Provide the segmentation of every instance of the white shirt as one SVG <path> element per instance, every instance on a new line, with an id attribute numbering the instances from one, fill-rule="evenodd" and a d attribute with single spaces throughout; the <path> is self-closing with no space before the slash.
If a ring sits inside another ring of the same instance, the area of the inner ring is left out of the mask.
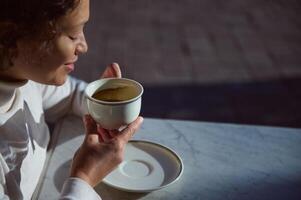
<path id="1" fill-rule="evenodd" d="M 50 137 L 49 129 L 46 122 L 54 122 L 66 114 L 71 113 L 81 116 L 85 111 L 84 90 L 86 86 L 84 82 L 68 77 L 66 83 L 59 87 L 40 84 L 32 81 L 20 83 L 7 83 L 0 81 L 0 199 L 31 199 L 43 169 L 46 157 L 46 152 Z M 78 178 L 70 178 L 65 181 L 60 199 L 101 199 L 91 186 L 84 181 Z"/>

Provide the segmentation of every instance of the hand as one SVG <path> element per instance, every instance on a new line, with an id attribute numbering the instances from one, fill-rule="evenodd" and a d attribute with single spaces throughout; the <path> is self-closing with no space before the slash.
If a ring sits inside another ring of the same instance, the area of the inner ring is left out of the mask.
<path id="1" fill-rule="evenodd" d="M 113 130 L 115 131 L 109 131 L 102 128 L 94 121 L 90 115 L 85 115 L 84 118 L 85 129 L 86 135 L 83 143 L 77 151 L 74 156 L 72 163 L 70 176 L 80 178 L 85 181 L 93 187 L 95 186 L 108 174 L 122 162 L 124 153 L 125 145 L 133 135 L 139 128 L 143 121 L 143 117 L 138 117 L 136 120 L 121 131 Z"/>
<path id="2" fill-rule="evenodd" d="M 105 71 L 103 73 L 100 78 L 109 78 L 113 77 L 120 78 L 122 77 L 121 71 L 119 65 L 117 63 L 114 63 L 110 64 L 110 65 L 106 67 Z"/>

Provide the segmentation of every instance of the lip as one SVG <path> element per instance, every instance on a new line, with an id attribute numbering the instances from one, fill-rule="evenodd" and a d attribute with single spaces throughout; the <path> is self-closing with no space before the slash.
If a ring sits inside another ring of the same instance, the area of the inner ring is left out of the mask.
<path id="1" fill-rule="evenodd" d="M 73 71 L 74 69 L 74 64 L 77 60 L 77 57 L 75 60 L 68 62 L 64 64 L 68 69 L 68 70 Z"/>
<path id="2" fill-rule="evenodd" d="M 65 64 L 66 67 L 70 72 L 74 70 L 74 63 L 69 63 L 71 64 Z"/>
<path id="3" fill-rule="evenodd" d="M 73 64 L 77 61 L 77 57 L 75 60 L 65 63 L 64 65 L 68 65 Z"/>

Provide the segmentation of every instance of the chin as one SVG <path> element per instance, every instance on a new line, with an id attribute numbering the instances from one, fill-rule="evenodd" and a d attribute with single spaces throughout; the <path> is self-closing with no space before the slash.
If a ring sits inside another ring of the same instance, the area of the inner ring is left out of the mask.
<path id="1" fill-rule="evenodd" d="M 63 85 L 66 81 L 67 79 L 67 75 L 65 76 L 55 77 L 55 78 L 45 82 L 44 84 L 51 85 L 59 86 Z"/>
<path id="2" fill-rule="evenodd" d="M 54 85 L 59 86 L 63 85 L 66 81 L 67 80 L 67 76 L 63 78 L 56 81 Z"/>

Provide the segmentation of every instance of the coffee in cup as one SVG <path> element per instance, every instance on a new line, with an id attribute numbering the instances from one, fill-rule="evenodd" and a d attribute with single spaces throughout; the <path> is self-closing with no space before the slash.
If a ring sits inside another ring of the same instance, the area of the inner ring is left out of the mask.
<path id="1" fill-rule="evenodd" d="M 141 84 L 133 80 L 124 78 L 107 78 L 103 79 L 97 80 L 87 85 L 85 92 L 87 103 L 88 111 L 92 118 L 104 128 L 109 130 L 118 129 L 123 126 L 131 123 L 139 116 L 141 107 L 141 99 L 143 92 L 143 88 Z"/>
<path id="2" fill-rule="evenodd" d="M 95 92 L 92 96 L 92 98 L 94 98 L 98 100 L 110 102 L 117 102 L 126 101 L 135 98 L 137 94 L 134 86 L 126 85 L 128 86 L 123 86 L 112 88 L 105 89 Z"/>

